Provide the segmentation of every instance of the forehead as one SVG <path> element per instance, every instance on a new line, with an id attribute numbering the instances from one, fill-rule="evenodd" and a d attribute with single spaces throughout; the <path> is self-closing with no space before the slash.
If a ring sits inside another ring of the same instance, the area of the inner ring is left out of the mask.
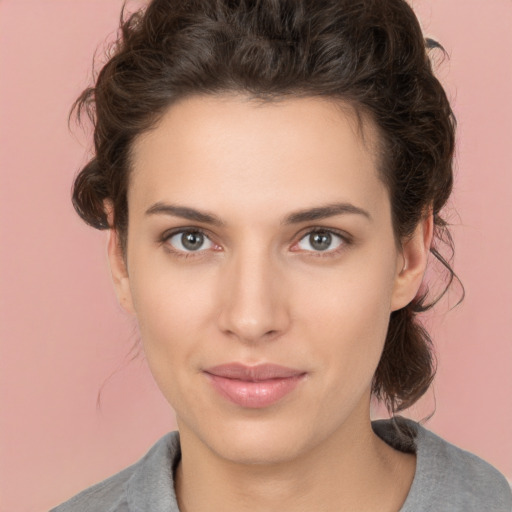
<path id="1" fill-rule="evenodd" d="M 368 121 L 362 127 L 354 111 L 346 104 L 318 98 L 295 98 L 269 103 L 256 102 L 243 95 L 225 95 L 221 96 L 195 96 L 187 98 L 169 108 L 155 128 L 139 137 L 134 144 L 132 154 L 132 166 L 128 196 L 129 204 L 142 208 L 158 201 L 173 200 L 226 208 L 231 204 L 236 209 L 266 209 L 272 205 L 271 211 L 277 211 L 278 205 L 294 207 L 305 206 L 305 201 L 314 204 L 340 201 L 376 203 L 387 193 L 378 175 L 375 153 L 376 131 Z"/>

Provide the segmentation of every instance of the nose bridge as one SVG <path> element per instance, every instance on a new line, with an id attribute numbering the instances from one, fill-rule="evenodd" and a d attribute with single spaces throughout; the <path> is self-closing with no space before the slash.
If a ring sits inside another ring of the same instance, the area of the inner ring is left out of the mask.
<path id="1" fill-rule="evenodd" d="M 244 243 L 239 245 L 231 254 L 221 277 L 221 285 L 223 297 L 220 315 L 220 328 L 237 336 L 239 340 L 253 342 L 272 335 L 274 337 L 285 330 L 288 323 L 287 306 L 282 299 L 284 295 L 280 289 L 282 282 L 278 262 L 272 256 L 272 251 L 262 242 L 255 237 L 248 236 Z"/>

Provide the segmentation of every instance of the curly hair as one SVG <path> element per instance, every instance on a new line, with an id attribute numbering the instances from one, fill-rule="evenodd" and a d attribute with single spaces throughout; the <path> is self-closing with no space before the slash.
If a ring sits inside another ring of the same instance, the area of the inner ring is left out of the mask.
<path id="1" fill-rule="evenodd" d="M 94 156 L 78 175 L 74 183 L 73 203 L 78 214 L 89 224 L 99 229 L 115 228 L 119 233 L 123 252 L 126 248 L 128 217 L 127 193 L 130 171 L 130 151 L 136 138 L 156 125 L 161 116 L 177 101 L 191 95 L 214 95 L 229 92 L 243 93 L 259 100 L 271 102 L 293 97 L 325 97 L 343 102 L 353 107 L 361 119 L 370 119 L 379 132 L 379 173 L 389 192 L 394 232 L 398 242 L 407 239 L 428 212 L 433 212 L 434 236 L 431 252 L 448 272 L 447 288 L 456 275 L 438 249 L 443 241 L 453 250 L 453 244 L 445 221 L 440 214 L 451 193 L 453 181 L 452 165 L 456 122 L 446 94 L 434 73 L 429 55 L 433 49 L 442 47 L 424 36 L 413 10 L 404 0 L 152 0 L 147 7 L 126 17 L 123 9 L 118 37 L 106 63 L 97 75 L 94 86 L 84 90 L 73 106 L 71 113 L 88 114 L 94 125 Z M 405 307 L 391 314 L 385 346 L 371 386 L 373 395 L 384 402 L 392 415 L 414 404 L 430 386 L 436 371 L 435 355 L 430 337 L 416 315 L 430 308 L 438 299 L 428 303 L 424 292 Z M 109 227 L 104 204 L 108 198 L 114 206 L 114 223 Z"/>

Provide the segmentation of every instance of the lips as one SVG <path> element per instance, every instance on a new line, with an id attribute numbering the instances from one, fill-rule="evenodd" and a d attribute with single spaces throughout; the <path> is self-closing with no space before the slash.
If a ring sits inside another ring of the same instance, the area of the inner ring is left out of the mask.
<path id="1" fill-rule="evenodd" d="M 307 373 L 303 371 L 274 364 L 262 364 L 254 366 L 247 366 L 240 363 L 229 363 L 206 369 L 206 373 L 230 379 L 244 380 L 250 382 L 257 382 L 272 379 L 283 378 L 287 378 L 301 375 Z"/>
<path id="2" fill-rule="evenodd" d="M 265 364 L 254 366 L 248 366 L 238 363 L 231 363 L 208 368 L 205 372 L 210 384 L 222 397 L 235 404 L 247 408 L 261 408 L 269 406 L 277 402 L 293 391 L 306 375 L 304 371 L 273 364 Z"/>

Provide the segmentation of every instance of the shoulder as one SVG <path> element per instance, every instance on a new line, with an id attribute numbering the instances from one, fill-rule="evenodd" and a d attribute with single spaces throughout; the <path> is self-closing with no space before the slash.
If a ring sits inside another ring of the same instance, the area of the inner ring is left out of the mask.
<path id="1" fill-rule="evenodd" d="M 155 500 L 172 499 L 173 490 L 172 473 L 172 466 L 174 462 L 180 455 L 179 439 L 178 432 L 174 431 L 167 434 L 158 441 L 139 461 L 116 474 L 86 489 L 62 504 L 54 508 L 50 512 L 104 512 L 130 512 L 134 510 L 139 510 L 139 502 L 144 502 L 144 507 L 149 506 L 149 509 L 160 510 Z M 150 501 L 154 498 L 155 502 Z"/>
<path id="2" fill-rule="evenodd" d="M 455 504 L 468 504 L 466 510 L 491 510 L 508 512 L 512 512 L 512 495 L 510 487 L 504 476 L 494 467 L 479 457 L 444 440 L 435 434 L 420 426 L 418 436 L 418 449 L 421 453 L 424 465 L 424 472 L 437 470 L 438 478 L 433 480 L 440 491 Z"/>
<path id="3" fill-rule="evenodd" d="M 103 481 L 88 488 L 78 494 L 50 511 L 51 512 L 91 512 L 94 510 L 103 510 L 106 512 L 128 512 L 126 492 L 125 486 L 135 470 L 137 463 Z"/>
<path id="4" fill-rule="evenodd" d="M 402 512 L 422 510 L 440 512 L 479 512 L 490 509 L 494 512 L 512 512 L 512 494 L 510 486 L 504 476 L 494 467 L 479 457 L 446 441 L 417 423 L 410 420 L 405 420 L 416 432 L 415 443 L 417 458 L 417 464 L 415 478 Z"/>

